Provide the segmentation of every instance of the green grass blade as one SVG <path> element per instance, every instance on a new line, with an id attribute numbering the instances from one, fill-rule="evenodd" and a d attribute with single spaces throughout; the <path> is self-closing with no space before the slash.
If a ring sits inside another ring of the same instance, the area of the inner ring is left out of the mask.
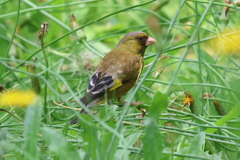
<path id="1" fill-rule="evenodd" d="M 225 116 L 223 117 L 214 124 L 218 126 L 223 126 L 227 121 L 232 119 L 236 117 L 239 117 L 240 113 L 240 104 L 236 104 L 238 105 L 235 105 L 233 109 Z M 209 133 L 213 133 L 218 129 L 216 128 L 209 128 L 204 132 Z"/>
<path id="2" fill-rule="evenodd" d="M 165 111 L 168 105 L 168 99 L 166 95 L 162 93 L 158 92 L 154 95 L 153 101 L 149 109 L 149 116 L 146 120 L 145 122 L 146 122 L 145 134 L 143 138 L 144 160 L 156 160 L 156 159 L 160 160 L 164 157 L 162 155 L 163 145 L 163 141 L 157 124 L 159 115 L 164 109 Z"/>
<path id="3" fill-rule="evenodd" d="M 27 109 L 25 118 L 24 123 L 24 134 L 23 132 L 24 137 L 23 152 L 25 159 L 28 159 L 33 160 L 37 159 L 38 148 L 37 145 L 38 138 L 38 134 L 40 123 L 42 110 L 39 99 L 37 99 L 38 102 L 33 105 L 30 105 Z"/>
<path id="4" fill-rule="evenodd" d="M 41 127 L 41 132 L 43 136 L 43 140 L 45 141 L 47 145 L 49 150 L 53 152 L 55 155 L 54 157 L 60 160 L 72 159 L 76 160 L 80 159 L 79 155 L 77 151 L 70 142 L 67 141 L 66 137 L 63 136 L 63 134 L 52 128 L 47 127 L 43 127 L 42 129 Z"/>
<path id="5" fill-rule="evenodd" d="M 89 159 L 91 158 L 95 160 L 101 159 L 100 158 L 100 147 L 98 138 L 97 131 L 96 127 L 94 123 L 89 115 L 82 114 L 82 118 L 83 117 L 85 121 L 80 121 L 81 126 L 82 124 L 83 131 L 81 135 L 82 135 L 83 140 L 85 144 L 83 148 L 83 149 L 86 153 L 85 159 Z M 87 122 L 87 123 L 85 122 L 86 120 Z"/>
<path id="6" fill-rule="evenodd" d="M 191 145 L 189 149 L 188 154 L 196 156 L 201 156 L 203 151 L 202 152 L 202 147 L 205 143 L 205 133 L 203 132 L 199 132 L 194 138 L 191 143 Z M 186 160 L 193 160 L 193 158 L 186 158 Z"/>
<path id="7" fill-rule="evenodd" d="M 101 144 L 102 148 L 101 146 L 101 155 L 102 159 L 106 159 L 106 157 L 109 157 L 110 160 L 113 159 L 114 159 L 114 154 L 116 153 L 118 144 L 119 142 L 119 138 L 117 138 L 117 139 L 113 145 L 112 148 L 111 152 L 109 154 L 107 151 L 108 148 L 112 138 L 114 134 L 111 132 L 105 129 L 104 130 L 102 133 Z M 111 127 L 113 128 L 115 127 L 115 123 L 111 121 L 110 120 L 107 124 Z"/>

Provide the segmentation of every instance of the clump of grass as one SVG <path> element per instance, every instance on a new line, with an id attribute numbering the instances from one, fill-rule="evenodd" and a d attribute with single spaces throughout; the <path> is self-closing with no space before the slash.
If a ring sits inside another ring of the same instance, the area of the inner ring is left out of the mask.
<path id="1" fill-rule="evenodd" d="M 29 103 L 26 109 L 17 106 L 8 109 L 1 105 L 0 152 L 0 157 L 4 159 L 93 159 L 177 159 L 239 159 L 239 94 L 239 54 L 238 41 L 234 41 L 239 36 L 239 8 L 238 4 L 229 5 L 222 2 L 195 0 L 169 1 L 144 1 L 134 2 L 124 1 L 81 1 L 77 2 L 68 1 L 64 4 L 59 1 L 50 2 L 46 1 L 33 2 L 27 1 L 1 2 L 0 20 L 2 20 L 0 32 L 1 55 L 0 60 L 0 84 L 5 87 L 5 93 L 15 89 L 32 89 L 32 78 L 38 79 L 38 88 L 44 88 L 44 92 L 37 92 L 42 98 L 37 97 L 35 103 Z M 92 108 L 93 114 L 80 116 L 83 120 L 82 126 L 69 126 L 69 121 L 78 113 L 73 109 L 68 109 L 63 107 L 78 108 L 79 97 L 84 93 L 95 64 L 88 63 L 98 61 L 116 45 L 121 37 L 127 33 L 136 30 L 146 32 L 158 40 L 157 44 L 148 48 L 145 58 L 145 67 L 136 87 L 125 96 L 126 104 L 122 107 L 117 103 L 105 104 Z M 39 26 L 44 22 L 48 23 L 48 34 L 44 38 L 44 43 L 35 43 Z M 145 117 L 134 107 L 130 106 L 130 102 L 145 102 L 140 106 L 148 111 Z M 75 15 L 74 24 L 79 24 L 71 29 L 70 19 L 72 14 Z M 31 73 L 26 70 L 29 65 L 35 65 L 37 70 Z M 186 102 L 184 92 L 190 94 L 194 100 Z M 187 106 L 191 106 L 192 101 L 196 110 L 193 115 Z M 216 104 L 221 107 L 222 112 L 216 111 Z M 230 43 L 233 49 L 229 50 L 225 47 Z M 88 56 L 85 60 L 83 55 L 88 55 L 90 52 L 94 57 Z M 84 38 L 78 37 L 80 33 L 85 33 Z M 0 101 L 4 93 L 0 91 Z M 164 59 L 158 58 L 162 56 L 169 57 Z M 53 102 L 64 102 L 63 105 Z M 75 36 L 75 40 L 69 36 Z M 44 56 L 40 51 L 45 52 Z M 181 110 L 185 103 L 185 108 Z M 37 61 L 33 62 L 37 57 Z"/>

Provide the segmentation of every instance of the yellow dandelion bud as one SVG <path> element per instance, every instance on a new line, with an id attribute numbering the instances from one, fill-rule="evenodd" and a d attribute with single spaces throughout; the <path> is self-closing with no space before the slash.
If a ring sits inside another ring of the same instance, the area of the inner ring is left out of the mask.
<path id="1" fill-rule="evenodd" d="M 34 100 L 37 96 L 33 91 L 14 90 L 6 92 L 0 94 L 0 106 L 11 107 L 26 107 L 31 104 L 32 104 Z"/>

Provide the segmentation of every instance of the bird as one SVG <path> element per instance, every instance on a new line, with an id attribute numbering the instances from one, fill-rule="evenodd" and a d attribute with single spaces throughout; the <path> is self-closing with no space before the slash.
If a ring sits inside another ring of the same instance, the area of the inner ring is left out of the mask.
<path id="1" fill-rule="evenodd" d="M 119 42 L 116 47 L 103 57 L 92 76 L 91 77 L 85 94 L 80 100 L 85 106 L 89 108 L 93 106 L 96 106 L 114 98 L 120 98 L 126 94 L 136 83 L 139 78 L 143 68 L 144 63 L 143 59 L 145 51 L 148 46 L 156 43 L 156 40 L 148 35 L 147 33 L 138 31 L 134 31 L 126 34 Z M 77 116 L 70 123 L 70 125 L 78 123 Z M 83 108 L 80 113 L 88 114 Z"/>

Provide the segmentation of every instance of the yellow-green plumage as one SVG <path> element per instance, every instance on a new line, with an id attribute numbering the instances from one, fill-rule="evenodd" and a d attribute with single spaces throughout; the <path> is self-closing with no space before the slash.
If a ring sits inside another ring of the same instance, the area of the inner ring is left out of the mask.
<path id="1" fill-rule="evenodd" d="M 104 57 L 96 69 L 89 83 L 88 89 L 84 97 L 80 99 L 82 103 L 89 107 L 100 104 L 100 103 L 104 102 L 105 98 L 109 100 L 113 98 L 118 98 L 123 96 L 134 86 L 138 79 L 141 73 L 143 66 L 143 59 L 144 53 L 148 45 L 154 44 L 155 40 L 143 32 L 130 32 L 125 36 L 121 39 L 117 46 Z M 78 123 L 76 118 L 69 123 L 71 124 Z M 80 112 L 85 113 L 85 111 L 83 110 Z"/>

